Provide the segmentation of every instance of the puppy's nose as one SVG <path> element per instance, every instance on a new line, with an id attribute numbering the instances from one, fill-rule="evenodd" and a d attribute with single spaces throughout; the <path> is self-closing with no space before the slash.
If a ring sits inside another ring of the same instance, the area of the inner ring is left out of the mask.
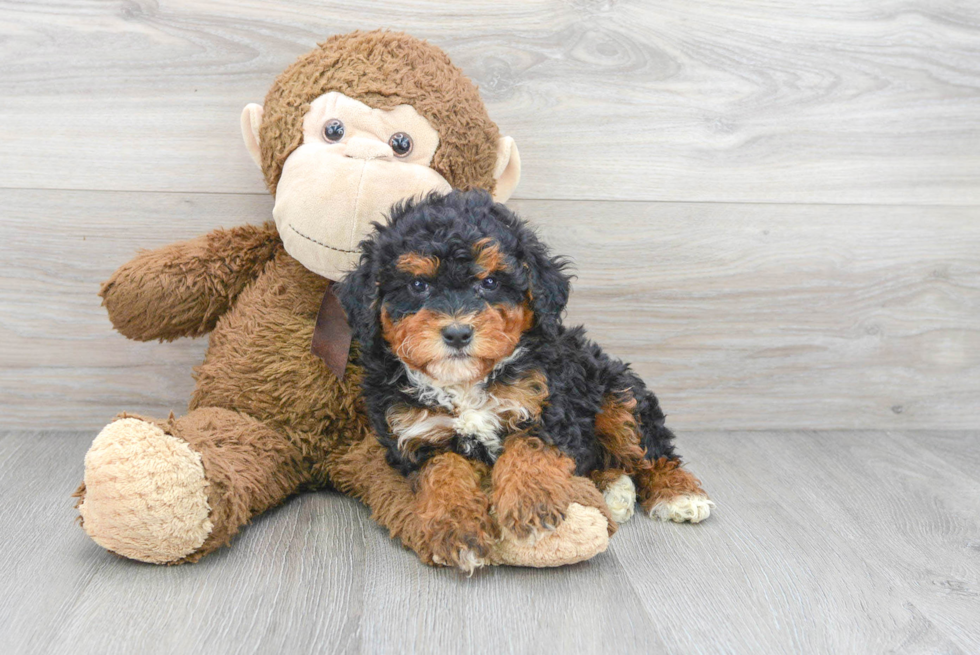
<path id="1" fill-rule="evenodd" d="M 473 334 L 473 330 L 471 326 L 457 323 L 454 323 L 442 329 L 441 333 L 444 341 L 447 345 L 453 348 L 461 349 L 465 347 L 471 342 Z"/>

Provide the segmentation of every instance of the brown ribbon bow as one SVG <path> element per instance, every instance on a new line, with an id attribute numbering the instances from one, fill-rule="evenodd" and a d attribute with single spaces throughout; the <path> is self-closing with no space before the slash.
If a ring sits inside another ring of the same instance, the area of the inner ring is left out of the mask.
<path id="1" fill-rule="evenodd" d="M 322 359 L 330 370 L 337 376 L 339 380 L 343 380 L 348 360 L 352 336 L 345 312 L 331 285 L 325 291 L 317 317 L 311 345 L 311 352 Z"/>

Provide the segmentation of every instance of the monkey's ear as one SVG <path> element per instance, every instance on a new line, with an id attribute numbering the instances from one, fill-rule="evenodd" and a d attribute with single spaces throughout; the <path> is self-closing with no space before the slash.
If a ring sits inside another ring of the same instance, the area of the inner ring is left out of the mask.
<path id="1" fill-rule="evenodd" d="M 246 148 L 257 166 L 262 169 L 259 135 L 259 129 L 261 125 L 263 114 L 263 107 L 255 103 L 249 103 L 243 110 L 241 117 L 241 129 Z"/>
<path id="2" fill-rule="evenodd" d="M 493 174 L 496 183 L 493 195 L 494 202 L 506 202 L 511 196 L 520 181 L 521 171 L 521 161 L 519 152 L 513 137 L 503 136 L 498 140 L 497 158 Z"/>

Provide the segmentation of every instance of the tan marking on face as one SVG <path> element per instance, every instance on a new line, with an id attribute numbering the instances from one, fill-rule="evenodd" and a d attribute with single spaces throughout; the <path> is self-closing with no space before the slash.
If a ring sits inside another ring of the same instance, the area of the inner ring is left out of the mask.
<path id="1" fill-rule="evenodd" d="M 381 310 L 382 335 L 397 356 L 405 363 L 416 370 L 425 371 L 427 366 L 434 360 L 440 359 L 449 355 L 442 338 L 441 330 L 452 322 L 451 317 L 425 309 L 405 316 L 397 321 L 392 321 L 386 307 Z"/>
<path id="2" fill-rule="evenodd" d="M 431 361 L 424 369 L 425 373 L 437 383 L 441 385 L 447 385 L 468 384 L 486 377 L 492 367 L 487 365 L 485 361 L 472 356 L 460 358 L 447 357 Z"/>
<path id="3" fill-rule="evenodd" d="M 483 378 L 503 359 L 513 353 L 523 333 L 533 325 L 533 313 L 528 306 L 495 305 L 475 314 L 452 316 L 424 309 L 393 322 L 385 307 L 381 313 L 382 335 L 400 360 L 411 368 L 425 373 L 437 381 L 454 384 L 472 382 Z M 445 345 L 441 330 L 454 322 L 471 326 L 474 333 L 472 344 L 463 351 L 469 357 L 461 357 Z"/>
<path id="4" fill-rule="evenodd" d="M 436 276 L 440 263 L 439 257 L 423 255 L 419 253 L 407 253 L 400 256 L 396 266 L 398 270 L 420 277 L 434 278 Z"/>
<path id="5" fill-rule="evenodd" d="M 472 352 L 474 356 L 491 363 L 488 371 L 501 360 L 510 355 L 516 347 L 523 333 L 533 325 L 534 316 L 530 308 L 524 305 L 492 305 L 477 314 L 468 322 L 474 329 Z"/>
<path id="6" fill-rule="evenodd" d="M 478 279 L 483 279 L 495 272 L 503 270 L 508 270 L 506 259 L 504 255 L 501 251 L 499 245 L 490 238 L 486 237 L 476 242 L 473 247 L 473 251 L 475 258 L 475 262 L 481 270 L 477 274 Z"/>

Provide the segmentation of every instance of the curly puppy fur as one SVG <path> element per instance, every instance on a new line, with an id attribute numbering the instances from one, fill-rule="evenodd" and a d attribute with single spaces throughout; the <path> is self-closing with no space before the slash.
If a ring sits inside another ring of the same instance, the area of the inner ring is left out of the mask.
<path id="1" fill-rule="evenodd" d="M 680 493 L 707 498 L 695 479 L 681 467 L 656 397 L 624 362 L 611 358 L 585 336 L 583 327 L 566 328 L 560 320 L 571 289 L 563 258 L 553 257 L 526 224 L 482 191 L 456 192 L 394 207 L 388 226 L 377 225 L 374 234 L 362 243 L 361 263 L 337 288 L 361 351 L 364 396 L 372 424 L 392 466 L 407 476 L 424 475 L 431 460 L 451 451 L 493 468 L 494 502 L 501 526 L 525 537 L 558 524 L 568 499 L 570 477 L 592 475 L 601 488 L 617 478 L 600 472 L 613 471 L 633 477 L 647 509 Z M 664 461 L 673 464 L 669 475 L 661 474 Z M 678 476 L 687 476 L 689 484 L 678 484 Z"/>
<path id="2" fill-rule="evenodd" d="M 488 563 L 492 545 L 497 536 L 494 524 L 490 514 L 490 499 L 481 487 L 488 469 L 482 463 L 470 461 L 454 453 L 438 454 L 429 461 L 415 481 L 418 514 L 426 540 L 432 550 L 434 563 L 447 564 L 469 571 Z"/>
<path id="3" fill-rule="evenodd" d="M 556 527 L 565 517 L 560 508 L 567 507 L 571 499 L 574 461 L 554 446 L 546 444 L 539 438 L 513 434 L 505 443 L 504 452 L 496 462 L 492 470 L 494 504 L 501 529 L 509 530 L 519 538 L 526 539 Z"/>

